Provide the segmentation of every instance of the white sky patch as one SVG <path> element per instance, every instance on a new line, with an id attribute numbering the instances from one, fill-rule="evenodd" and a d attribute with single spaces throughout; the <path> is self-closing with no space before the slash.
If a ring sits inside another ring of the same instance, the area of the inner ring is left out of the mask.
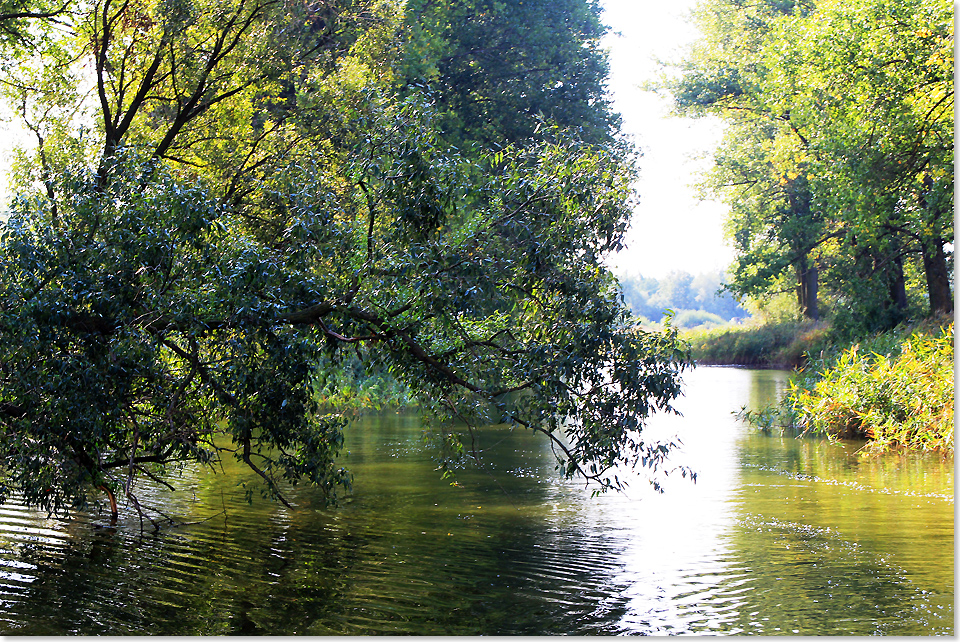
<path id="1" fill-rule="evenodd" d="M 28 140 L 27 133 L 20 124 L 17 116 L 4 104 L 0 102 L 0 212 L 5 210 L 12 195 L 9 189 L 10 179 L 10 170 L 14 149 L 25 144 Z"/>
<path id="2" fill-rule="evenodd" d="M 608 263 L 619 275 L 641 275 L 659 278 L 674 270 L 696 273 L 726 269 L 733 259 L 733 251 L 724 241 L 722 229 L 727 207 L 720 202 L 699 200 L 694 186 L 703 171 L 711 166 L 710 156 L 723 134 L 719 120 L 669 117 L 672 97 L 641 89 L 641 85 L 656 79 L 663 72 L 656 59 L 679 61 L 686 46 L 696 38 L 697 32 L 685 17 L 697 0 L 603 0 L 603 19 L 613 30 L 604 42 L 610 53 L 611 75 L 610 87 L 614 100 L 614 109 L 622 114 L 624 129 L 642 148 L 641 176 L 636 186 L 640 197 L 626 241 L 627 249 L 609 258 Z"/>

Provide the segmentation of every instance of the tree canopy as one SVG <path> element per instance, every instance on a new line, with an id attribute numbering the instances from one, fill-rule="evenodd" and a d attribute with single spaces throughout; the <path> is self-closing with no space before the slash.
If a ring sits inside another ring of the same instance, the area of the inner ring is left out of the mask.
<path id="1" fill-rule="evenodd" d="M 617 132 L 620 117 L 612 112 L 605 88 L 608 66 L 600 41 L 606 30 L 600 20 L 600 9 L 597 0 L 527 0 L 523 2 L 500 2 L 492 0 L 466 0 L 450 3 L 437 3 L 430 0 L 412 0 L 406 3 L 406 40 L 404 80 L 411 85 L 429 85 L 442 120 L 441 126 L 448 138 L 456 144 L 472 141 L 487 147 L 498 147 L 509 143 L 518 144 L 535 137 L 540 116 L 559 126 L 576 130 L 583 141 L 608 144 Z"/>
<path id="2" fill-rule="evenodd" d="M 560 472 L 593 480 L 603 489 L 620 487 L 619 465 L 662 467 L 669 446 L 644 440 L 644 420 L 676 398 L 685 356 L 674 334 L 635 330 L 602 256 L 620 248 L 631 208 L 634 164 L 603 97 L 604 62 L 596 51 L 599 7 L 591 2 L 567 2 L 572 13 L 524 11 L 532 31 L 508 26 L 511 10 L 499 4 L 453 4 L 447 9 L 377 0 L 290 2 L 268 0 L 96 0 L 76 6 L 3 78 L 6 97 L 37 140 L 17 161 L 14 197 L 0 239 L 0 495 L 17 494 L 53 513 L 87 504 L 95 487 L 136 502 L 136 481 L 145 476 L 167 484 L 178 465 L 235 456 L 261 475 L 266 491 L 284 501 L 283 484 L 313 482 L 332 500 L 351 477 L 337 462 L 347 420 L 317 399 L 339 361 L 351 357 L 408 385 L 454 461 L 469 449 L 469 432 L 480 423 L 503 422 L 543 433 L 556 450 Z M 474 49 L 488 31 L 491 45 L 518 53 L 508 61 Z M 523 60 L 549 39 L 557 45 L 543 60 Z M 555 86 L 557 72 L 574 86 Z"/>
<path id="3" fill-rule="evenodd" d="M 804 315 L 816 319 L 824 302 L 838 320 L 868 330 L 891 326 L 924 306 L 932 313 L 952 311 L 951 278 L 953 231 L 953 6 L 941 0 L 749 2 L 738 0 L 708 0 L 696 13 L 704 35 L 683 63 L 681 79 L 672 85 L 680 112 L 720 114 L 730 125 L 708 185 L 732 206 L 727 228 L 738 252 L 733 270 L 732 289 L 742 295 L 762 297 L 791 288 L 796 289 L 798 308 Z"/>
<path id="4" fill-rule="evenodd" d="M 67 13 L 70 6 L 70 2 L 60 2 L 56 0 L 0 0 L 0 45 L 9 50 L 20 51 L 30 46 L 33 40 L 33 35 L 31 31 L 31 23 L 56 20 Z"/>

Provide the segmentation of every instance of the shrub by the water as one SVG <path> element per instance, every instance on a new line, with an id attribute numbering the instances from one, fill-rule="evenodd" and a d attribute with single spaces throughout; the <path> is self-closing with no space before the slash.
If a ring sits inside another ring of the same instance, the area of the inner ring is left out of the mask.
<path id="1" fill-rule="evenodd" d="M 784 404 L 800 426 L 836 437 L 861 437 L 871 439 L 873 447 L 880 450 L 893 447 L 905 447 L 918 450 L 953 450 L 954 408 L 953 323 L 932 334 L 917 331 L 891 346 L 891 334 L 879 335 L 870 342 L 862 342 L 843 351 L 836 358 L 815 364 L 792 383 Z"/>

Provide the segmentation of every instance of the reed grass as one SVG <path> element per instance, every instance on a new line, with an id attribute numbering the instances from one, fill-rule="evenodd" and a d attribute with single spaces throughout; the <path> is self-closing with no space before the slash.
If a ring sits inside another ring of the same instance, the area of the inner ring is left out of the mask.
<path id="1" fill-rule="evenodd" d="M 691 354 L 696 362 L 705 365 L 735 365 L 769 367 L 796 367 L 805 363 L 808 354 L 819 354 L 829 347 L 829 328 L 825 323 L 803 322 L 783 322 L 752 325 L 730 325 L 704 330 L 687 331 L 680 336 L 690 344 Z"/>
<path id="2" fill-rule="evenodd" d="M 954 378 L 953 351 L 954 325 L 951 321 L 934 333 L 921 329 L 898 339 L 895 333 L 888 333 L 851 346 L 832 358 L 813 363 L 792 382 L 784 404 L 798 425 L 838 438 L 860 437 L 871 439 L 871 449 L 880 450 L 901 447 L 917 450 L 939 450 L 952 452 L 954 447 Z"/>

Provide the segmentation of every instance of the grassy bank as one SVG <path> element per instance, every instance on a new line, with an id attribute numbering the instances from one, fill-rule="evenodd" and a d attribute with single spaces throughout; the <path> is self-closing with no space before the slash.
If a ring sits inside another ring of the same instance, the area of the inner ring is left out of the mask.
<path id="1" fill-rule="evenodd" d="M 829 342 L 829 331 L 824 331 L 819 352 L 807 359 L 804 367 L 794 376 L 788 392 L 779 407 L 744 413 L 746 418 L 761 427 L 786 426 L 821 433 L 833 438 L 862 438 L 870 440 L 870 449 L 876 451 L 897 448 L 928 451 L 935 450 L 952 453 L 954 448 L 954 326 L 952 320 L 941 318 L 903 326 L 844 345 Z"/>
<path id="2" fill-rule="evenodd" d="M 317 370 L 323 374 L 314 381 L 314 397 L 324 411 L 341 413 L 349 417 L 393 411 L 416 406 L 416 402 L 409 388 L 399 381 L 387 370 L 377 364 L 363 363 L 357 355 L 349 354 L 337 363 L 327 361 Z"/>
<path id="3" fill-rule="evenodd" d="M 789 368 L 801 366 L 807 354 L 818 355 L 830 346 L 830 328 L 823 323 L 803 322 L 790 323 L 731 325 L 704 330 L 694 330 L 683 333 L 682 337 L 690 344 L 692 357 L 697 363 L 707 365 L 737 365 L 759 367 L 782 367 Z"/>
<path id="4" fill-rule="evenodd" d="M 916 450 L 939 450 L 952 453 L 954 446 L 954 324 L 950 323 L 935 329 L 927 327 L 908 328 L 875 336 L 851 346 L 828 359 L 812 361 L 793 383 L 784 401 L 796 425 L 835 437 L 868 438 L 874 450 L 904 447 Z"/>

